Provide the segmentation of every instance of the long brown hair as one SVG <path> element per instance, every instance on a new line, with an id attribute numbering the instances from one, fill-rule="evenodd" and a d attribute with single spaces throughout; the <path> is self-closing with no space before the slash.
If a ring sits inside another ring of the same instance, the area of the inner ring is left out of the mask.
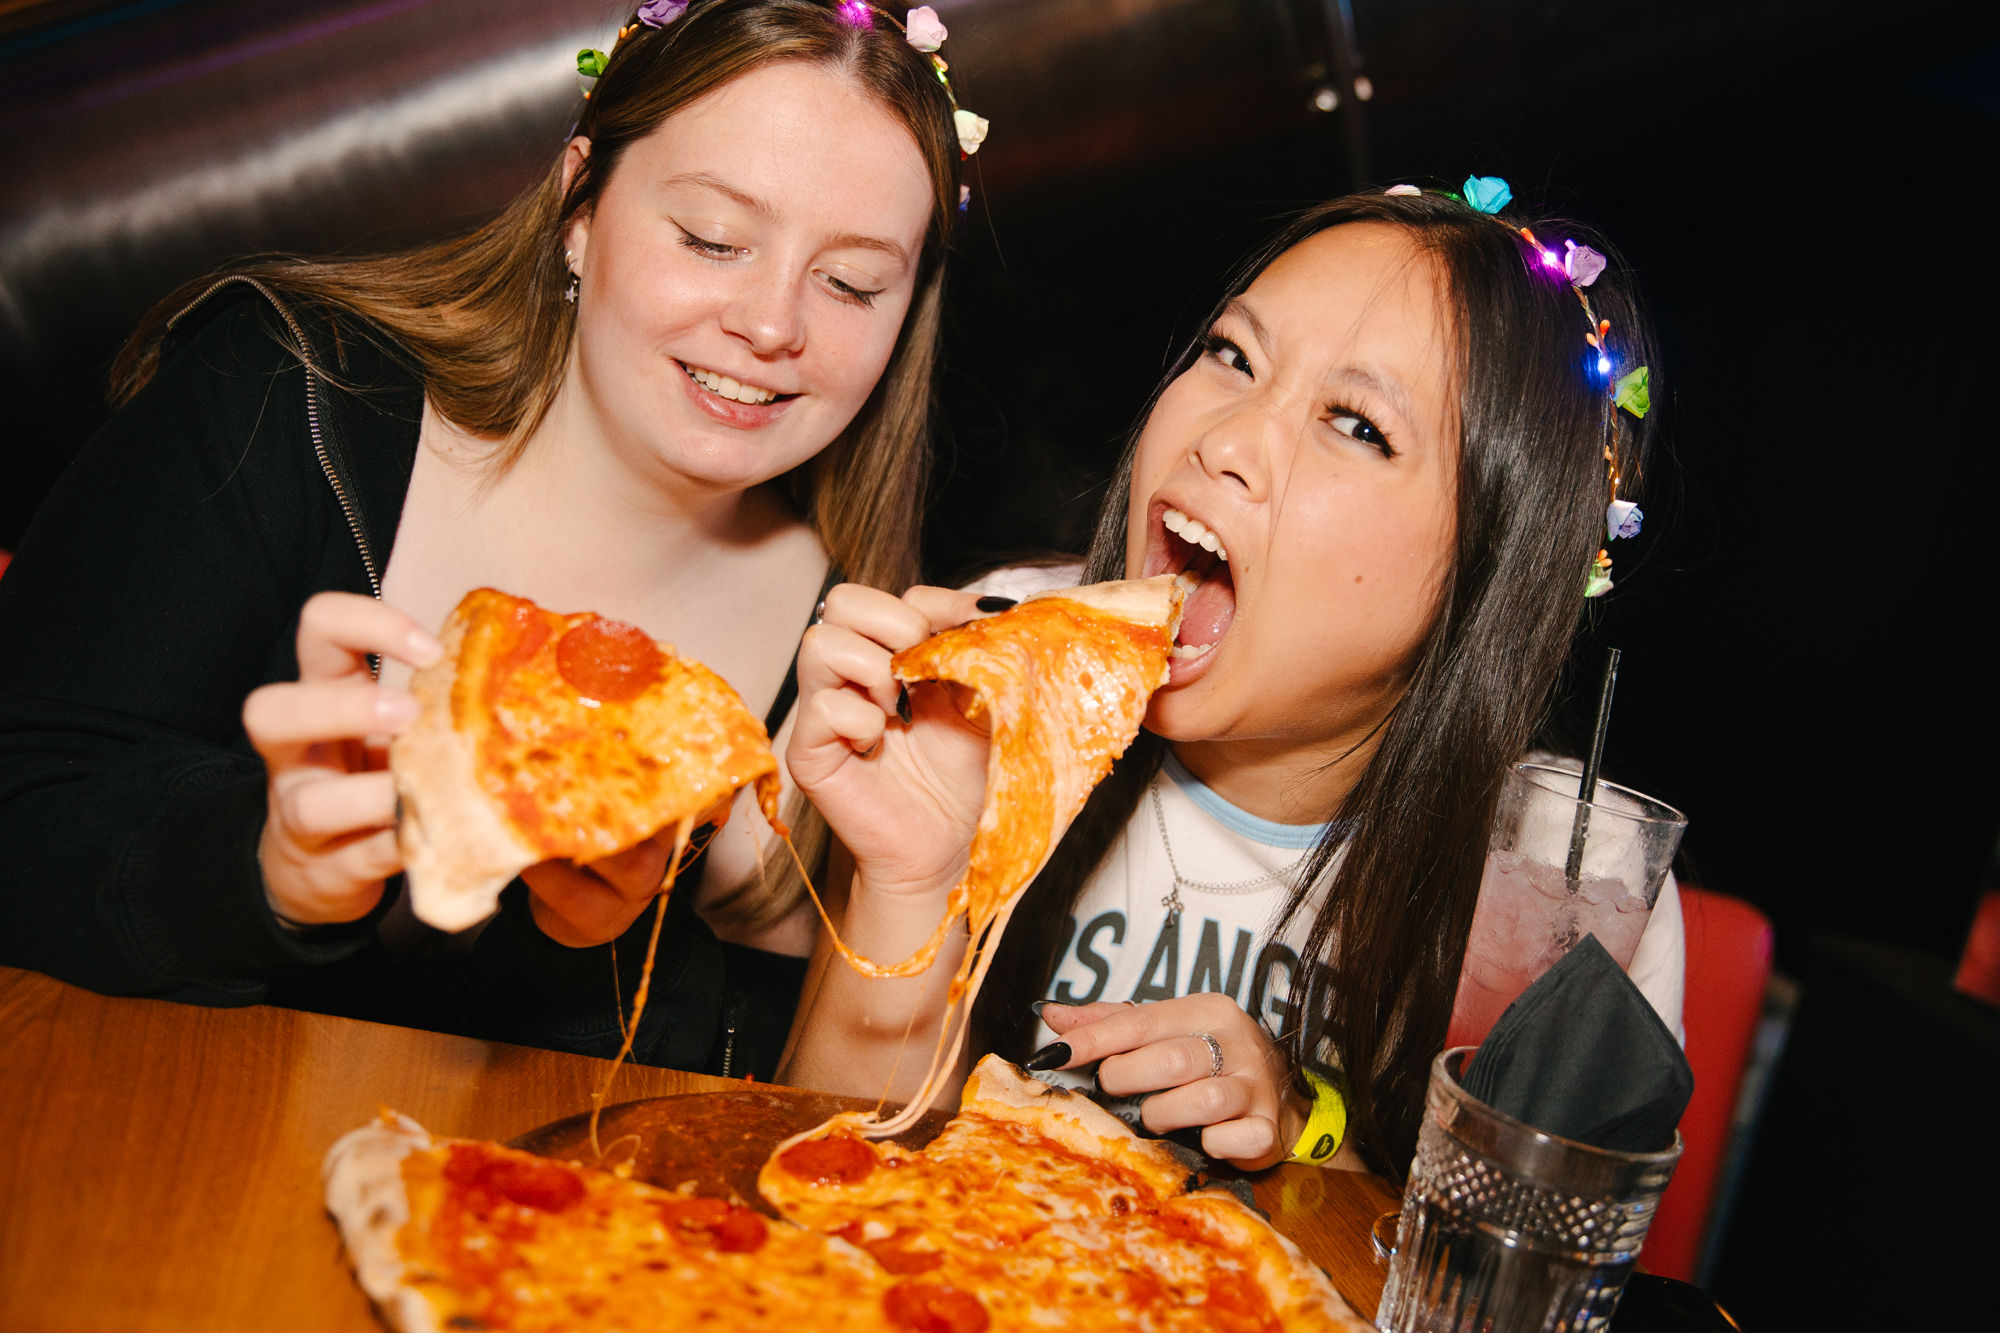
<path id="1" fill-rule="evenodd" d="M 657 30 L 632 19 L 586 101 L 574 133 L 590 139 L 590 151 L 565 189 L 560 154 L 541 179 L 489 222 L 467 233 L 403 252 L 359 257 L 260 259 L 226 268 L 333 317 L 344 335 L 384 337 L 422 376 L 426 395 L 442 415 L 464 430 L 496 441 L 490 464 L 502 470 L 516 458 L 551 406 L 565 374 L 575 327 L 562 241 L 573 218 L 593 208 L 625 151 L 677 112 L 744 74 L 785 61 L 811 64 L 850 77 L 909 129 L 926 162 L 935 196 L 911 305 L 887 367 L 861 411 L 830 445 L 779 481 L 846 578 L 899 594 L 919 579 L 920 527 L 941 333 L 944 261 L 958 207 L 961 161 L 948 98 L 928 60 L 871 10 L 836 9 L 830 0 L 697 0 L 679 20 Z M 169 322 L 214 283 L 212 275 L 186 283 L 153 308 L 121 352 L 112 372 L 112 402 L 122 405 L 153 376 Z M 752 928 L 780 918 L 798 902 L 804 887 L 781 846 L 761 885 L 732 895 L 717 910 Z M 828 843 L 826 826 L 809 805 L 796 800 L 786 814 L 807 865 L 822 862 Z M 362 329 L 338 320 L 342 313 L 361 317 Z M 316 367 L 337 383 L 338 367 Z"/>
<path id="2" fill-rule="evenodd" d="M 1610 438 L 1609 384 L 1584 340 L 1586 322 L 1567 281 L 1550 275 L 1523 237 L 1451 197 L 1360 194 L 1322 205 L 1298 218 L 1240 268 L 1224 300 L 1240 295 L 1276 257 L 1320 231 L 1358 221 L 1395 225 L 1437 266 L 1455 333 L 1454 384 L 1459 420 L 1455 539 L 1449 571 L 1406 687 L 1352 791 L 1325 817 L 1333 827 L 1306 858 L 1274 935 L 1318 898 L 1283 1040 L 1292 1068 L 1330 1063 L 1345 1088 L 1352 1138 L 1373 1168 L 1400 1178 L 1413 1153 L 1430 1060 L 1444 1041 L 1480 883 L 1491 821 L 1505 769 L 1522 755 L 1547 711 L 1582 613 L 1585 568 L 1603 540 L 1607 484 L 1603 450 Z M 1166 752 L 1161 739 L 1144 732 L 1092 798 L 1017 911 L 974 1018 L 987 1045 L 1018 1057 L 1034 1026 L 1025 1001 L 1046 992 L 1065 916 L 1131 817 Z M 1629 270 L 1606 241 L 1566 220 L 1539 219 L 1537 231 L 1595 246 L 1611 263 L 1589 292 L 1599 314 L 1611 321 L 1614 376 L 1657 359 Z M 1101 510 L 1087 578 L 1124 578 L 1127 514 L 1137 429 Z M 1618 437 L 1623 495 L 1635 494 L 1652 427 L 1625 416 Z M 1176 362 L 1169 383 L 1193 362 L 1199 343 Z"/>

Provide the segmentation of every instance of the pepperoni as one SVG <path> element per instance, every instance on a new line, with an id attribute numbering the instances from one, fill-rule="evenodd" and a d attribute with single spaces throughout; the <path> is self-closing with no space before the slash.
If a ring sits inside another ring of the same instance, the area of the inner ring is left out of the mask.
<path id="1" fill-rule="evenodd" d="M 587 1190 L 582 1179 L 574 1172 L 558 1163 L 535 1159 L 492 1156 L 471 1145 L 454 1144 L 443 1173 L 448 1180 L 463 1187 L 471 1204 L 482 1202 L 475 1197 L 480 1191 L 529 1208 L 558 1213 L 582 1200 Z"/>
<path id="2" fill-rule="evenodd" d="M 877 1165 L 876 1154 L 865 1144 L 847 1135 L 809 1140 L 796 1144 L 780 1155 L 779 1164 L 793 1175 L 815 1184 L 849 1184 L 865 1179 Z"/>
<path id="3" fill-rule="evenodd" d="M 595 617 L 571 628 L 558 642 L 556 651 L 557 667 L 563 679 L 585 697 L 602 702 L 629 702 L 639 697 L 664 674 L 664 658 L 658 646 L 640 629 L 626 623 Z"/>
<path id="4" fill-rule="evenodd" d="M 943 1283 L 905 1281 L 889 1288 L 883 1299 L 884 1313 L 890 1322 L 920 1333 L 983 1333 L 991 1322 L 988 1313 L 975 1296 Z"/>
<path id="5" fill-rule="evenodd" d="M 696 1197 L 669 1200 L 661 1205 L 661 1218 L 681 1239 L 725 1253 L 752 1253 L 761 1248 L 768 1237 L 768 1228 L 763 1218 L 752 1210 L 714 1198 Z"/>

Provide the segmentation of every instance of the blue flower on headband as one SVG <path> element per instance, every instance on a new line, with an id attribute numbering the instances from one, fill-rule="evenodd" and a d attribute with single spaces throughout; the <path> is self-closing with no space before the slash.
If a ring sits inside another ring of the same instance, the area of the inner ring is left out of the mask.
<path id="1" fill-rule="evenodd" d="M 637 20 L 652 28 L 662 28 L 682 17 L 689 6 L 689 0 L 647 0 L 637 11 Z"/>
<path id="2" fill-rule="evenodd" d="M 1503 178 L 1469 176 L 1463 186 L 1465 200 L 1474 210 L 1487 214 L 1496 214 L 1512 200 L 1511 188 Z"/>

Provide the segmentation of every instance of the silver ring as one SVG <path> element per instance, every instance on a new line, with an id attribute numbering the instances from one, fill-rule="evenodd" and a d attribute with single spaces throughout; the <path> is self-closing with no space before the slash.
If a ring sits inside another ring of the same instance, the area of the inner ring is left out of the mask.
<path id="1" fill-rule="evenodd" d="M 810 624 L 816 626 L 823 623 L 826 607 L 826 598 L 821 598 L 816 607 Z"/>
<path id="2" fill-rule="evenodd" d="M 1190 1035 L 1203 1041 L 1209 1049 L 1211 1060 L 1211 1065 L 1208 1076 L 1212 1078 L 1221 1076 L 1223 1072 L 1224 1060 L 1222 1049 L 1217 1039 L 1210 1032 L 1198 1031 Z"/>

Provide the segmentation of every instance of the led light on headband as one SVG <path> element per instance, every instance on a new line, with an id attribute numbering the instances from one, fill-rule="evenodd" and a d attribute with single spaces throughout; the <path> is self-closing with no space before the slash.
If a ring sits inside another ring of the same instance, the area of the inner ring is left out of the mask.
<path id="1" fill-rule="evenodd" d="M 1509 224 L 1495 216 L 1513 200 L 1510 186 L 1503 178 L 1468 176 L 1462 187 L 1463 194 L 1438 191 L 1507 226 L 1530 245 L 1544 267 L 1562 275 L 1580 302 L 1587 324 L 1585 340 L 1595 353 L 1595 371 L 1608 377 L 1614 367 L 1608 344 L 1610 321 L 1598 318 L 1585 291 L 1606 271 L 1606 258 L 1592 247 L 1567 240 L 1562 256 L 1542 244 L 1528 227 Z M 1606 542 L 1638 535 L 1644 515 L 1635 503 L 1617 497 L 1621 476 L 1617 462 L 1618 409 L 1643 419 L 1650 409 L 1649 367 L 1639 366 L 1608 387 L 1612 399 L 1611 438 L 1604 447 L 1610 495 L 1605 515 Z M 1586 570 L 1584 597 L 1593 598 L 1611 590 L 1611 558 L 1602 547 Z M 1415 185 L 1397 184 L 1384 191 L 1388 196 L 1416 196 L 1425 192 Z"/>

